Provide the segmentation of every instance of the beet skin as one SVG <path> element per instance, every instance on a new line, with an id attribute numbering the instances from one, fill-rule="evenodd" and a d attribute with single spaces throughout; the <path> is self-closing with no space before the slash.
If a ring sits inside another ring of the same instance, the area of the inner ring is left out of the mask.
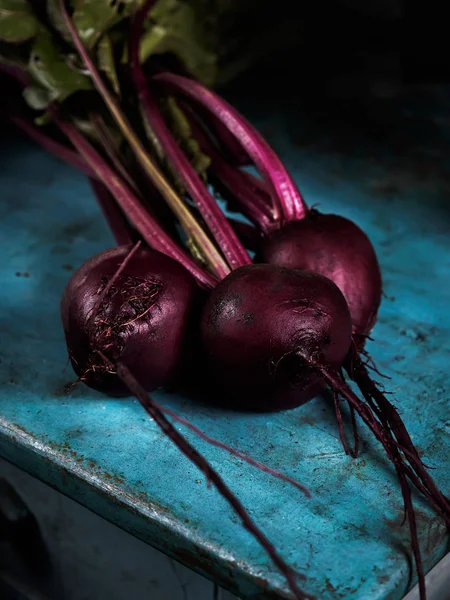
<path id="1" fill-rule="evenodd" d="M 323 381 L 311 365 L 315 360 L 335 368 L 340 367 L 349 349 L 351 340 L 351 319 L 345 299 L 335 284 L 327 278 L 311 272 L 289 269 L 272 265 L 249 265 L 238 269 L 218 284 L 209 297 L 202 316 L 201 333 L 206 355 L 212 367 L 218 388 L 225 387 L 228 400 L 238 407 L 275 410 L 300 405 L 317 395 L 323 387 Z"/>
<path id="2" fill-rule="evenodd" d="M 103 252 L 87 261 L 73 274 L 65 290 L 61 304 L 61 315 L 70 359 L 75 372 L 82 381 L 93 388 L 111 395 L 124 395 L 129 393 L 118 377 L 109 371 L 98 351 L 113 362 L 119 361 L 130 368 L 145 390 L 151 391 L 167 383 L 179 369 L 184 353 L 187 338 L 191 331 L 191 317 L 198 298 L 198 287 L 193 277 L 177 262 L 158 252 L 143 248 L 138 248 L 103 299 L 102 292 L 131 250 L 131 246 L 121 246 Z"/>
<path id="3" fill-rule="evenodd" d="M 310 210 L 308 216 L 301 220 L 290 222 L 269 236 L 262 246 L 259 258 L 261 262 L 292 268 L 309 270 L 328 277 L 339 287 L 347 302 L 352 318 L 354 335 L 368 336 L 375 323 L 381 300 L 382 290 L 381 274 L 374 248 L 365 233 L 351 221 L 343 217 L 331 214 L 322 214 L 314 210 Z"/>

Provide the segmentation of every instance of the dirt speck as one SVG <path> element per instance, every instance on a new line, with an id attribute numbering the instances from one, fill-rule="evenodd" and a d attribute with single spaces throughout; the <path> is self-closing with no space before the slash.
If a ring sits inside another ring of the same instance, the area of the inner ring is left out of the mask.
<path id="1" fill-rule="evenodd" d="M 425 342 L 427 339 L 427 335 L 424 333 L 419 331 L 416 335 L 416 340 L 419 342 Z"/>

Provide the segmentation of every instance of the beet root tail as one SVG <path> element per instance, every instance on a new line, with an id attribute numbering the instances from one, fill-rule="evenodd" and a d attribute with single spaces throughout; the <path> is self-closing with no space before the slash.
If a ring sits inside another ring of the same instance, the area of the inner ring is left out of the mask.
<path id="1" fill-rule="evenodd" d="M 373 409 L 384 426 L 391 431 L 410 466 L 413 473 L 411 479 L 418 488 L 429 500 L 445 520 L 450 527 L 450 501 L 439 489 L 423 463 L 414 445 L 403 421 L 395 406 L 390 402 L 372 379 L 365 365 L 359 360 L 348 373 L 352 379 L 358 386 L 368 403 Z"/>
<path id="2" fill-rule="evenodd" d="M 185 418 L 180 416 L 175 412 L 154 402 L 154 403 L 162 413 L 169 416 L 175 421 L 186 427 L 199 437 L 209 444 L 224 450 L 229 454 L 236 457 L 253 466 L 259 470 L 288 483 L 303 493 L 306 497 L 310 498 L 311 494 L 307 488 L 294 479 L 252 458 L 238 449 L 232 447 L 206 434 L 196 426 L 191 423 Z"/>
<path id="3" fill-rule="evenodd" d="M 340 401 L 337 393 L 333 391 L 333 398 L 337 420 L 340 439 L 345 453 L 353 458 L 357 458 L 359 449 L 359 437 L 358 433 L 356 420 L 355 416 L 355 412 L 352 406 L 349 406 L 350 410 L 351 418 L 351 422 L 354 440 L 354 445 L 352 449 L 349 448 L 345 435 L 341 409 L 340 408 Z"/>
<path id="4" fill-rule="evenodd" d="M 297 600 L 314 600 L 314 597 L 299 589 L 296 581 L 297 575 L 278 553 L 275 548 L 253 521 L 245 508 L 240 501 L 228 487 L 219 475 L 208 462 L 173 426 L 167 419 L 159 408 L 125 365 L 118 362 L 114 365 L 118 375 L 129 390 L 138 400 L 146 412 L 153 418 L 155 422 L 165 434 L 187 458 L 203 472 L 208 482 L 212 484 L 240 518 L 244 527 L 253 535 L 286 579 L 292 593 Z M 102 357 L 109 363 L 107 357 Z"/>
<path id="5" fill-rule="evenodd" d="M 333 390 L 347 400 L 349 404 L 362 419 L 382 445 L 389 459 L 394 466 L 399 480 L 406 514 L 408 520 L 411 537 L 411 544 L 416 566 L 421 600 L 426 600 L 425 578 L 418 537 L 416 518 L 412 500 L 411 492 L 406 475 L 409 471 L 399 450 L 399 446 L 394 439 L 388 426 L 376 418 L 376 413 L 369 404 L 361 400 L 346 383 L 341 375 L 332 368 L 324 364 L 315 366 Z"/>

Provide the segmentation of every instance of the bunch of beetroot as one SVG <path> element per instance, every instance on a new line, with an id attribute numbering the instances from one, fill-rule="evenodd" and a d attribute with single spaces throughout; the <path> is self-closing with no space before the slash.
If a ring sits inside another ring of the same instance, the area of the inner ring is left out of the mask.
<path id="1" fill-rule="evenodd" d="M 426 470 L 397 411 L 371 377 L 365 343 L 375 323 L 382 293 L 381 275 L 374 249 L 364 232 L 343 216 L 324 214 L 308 207 L 281 161 L 252 125 L 225 101 L 193 79 L 172 73 L 145 74 L 139 60 L 140 34 L 151 0 L 134 17 L 129 49 L 130 64 L 129 77 L 135 91 L 133 108 L 142 112 L 152 151 L 99 73 L 62 3 L 61 10 L 74 44 L 117 129 L 125 139 L 134 159 L 124 160 L 109 128 L 99 116 L 92 116 L 98 134 L 95 144 L 87 138 L 65 112 L 54 105 L 49 110 L 53 122 L 70 142 L 70 147 L 47 135 L 15 113 L 12 119 L 35 139 L 88 174 L 119 246 L 90 259 L 71 277 L 62 299 L 62 318 L 70 359 L 80 381 L 113 396 L 133 393 L 181 451 L 200 468 L 241 517 L 243 525 L 256 537 L 285 576 L 295 598 L 310 598 L 297 585 L 296 576 L 250 518 L 245 509 L 203 457 L 175 429 L 147 393 L 178 379 L 194 346 L 204 357 L 231 405 L 262 410 L 278 410 L 302 405 L 327 388 L 333 393 L 339 430 L 346 452 L 356 456 L 358 447 L 355 413 L 378 439 L 397 474 L 408 519 L 422 600 L 426 595 L 410 486 L 415 486 L 449 524 L 450 504 Z M 246 226 L 227 219 L 183 145 L 174 135 L 167 109 L 167 97 L 171 95 L 197 149 L 209 158 L 208 178 L 230 206 L 246 215 L 254 226 Z M 340 403 L 345 399 L 353 414 L 354 447 L 349 449 L 343 432 Z M 166 411 L 211 443 L 225 447 L 174 414 Z M 240 167 L 251 164 L 257 168 L 262 178 L 254 177 Z M 360 390 L 359 396 L 347 382 L 343 372 Z M 284 476 L 243 457 L 277 477 Z M 253 263 L 245 247 L 257 251 Z"/>

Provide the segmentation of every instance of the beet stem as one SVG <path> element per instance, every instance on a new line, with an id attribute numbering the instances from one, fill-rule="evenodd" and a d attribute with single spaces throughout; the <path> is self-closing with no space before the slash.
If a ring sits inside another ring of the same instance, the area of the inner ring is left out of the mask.
<path id="1" fill-rule="evenodd" d="M 207 435 L 200 429 L 173 411 L 154 402 L 155 405 L 164 413 L 169 416 L 177 422 L 185 426 L 209 444 L 225 450 L 230 454 L 257 468 L 262 471 L 271 475 L 292 485 L 300 491 L 307 497 L 310 498 L 311 494 L 307 488 L 294 479 L 255 460 L 239 450 L 236 449 Z"/>
<path id="2" fill-rule="evenodd" d="M 224 154 L 227 161 L 237 167 L 252 166 L 252 160 L 241 144 L 239 142 L 223 123 L 212 114 L 207 111 L 203 111 L 201 115 L 202 120 L 206 122 L 207 127 L 211 132 L 219 148 Z M 271 205 L 270 197 L 267 197 L 268 205 Z"/>
<path id="3" fill-rule="evenodd" d="M 156 0 L 147 0 L 134 17 L 129 40 L 130 64 L 132 77 L 144 114 L 152 130 L 161 144 L 168 159 L 190 196 L 197 206 L 206 224 L 232 270 L 251 263 L 251 259 L 223 213 L 184 153 L 177 143 L 162 116 L 158 105 L 148 86 L 140 61 L 139 52 L 143 24 L 149 11 L 154 4 Z M 224 277 L 229 273 L 229 269 L 217 275 Z"/>
<path id="4" fill-rule="evenodd" d="M 141 195 L 134 181 L 124 166 L 120 151 L 105 122 L 99 114 L 95 113 L 89 113 L 90 120 L 95 129 L 102 147 L 106 153 L 114 167 L 123 179 L 135 193 L 139 196 Z"/>
<path id="5" fill-rule="evenodd" d="M 262 237 L 258 229 L 251 225 L 242 221 L 237 220 L 229 217 L 229 221 L 232 225 L 236 233 L 242 242 L 248 250 L 255 252 L 259 249 Z"/>
<path id="6" fill-rule="evenodd" d="M 86 161 L 96 172 L 98 177 L 108 188 L 130 220 L 151 248 L 161 252 L 176 260 L 186 268 L 203 286 L 211 288 L 215 286 L 216 281 L 214 277 L 202 269 L 185 251 L 181 249 L 161 227 L 158 223 L 142 205 L 125 183 L 119 178 L 99 154 L 75 127 L 60 118 L 56 110 L 53 110 L 53 117 L 59 126 Z"/>
<path id="7" fill-rule="evenodd" d="M 174 427 L 166 418 L 159 408 L 153 401 L 149 395 L 142 387 L 128 368 L 118 361 L 116 367 L 117 374 L 130 391 L 139 401 L 145 410 L 167 436 L 189 460 L 203 472 L 207 480 L 212 483 L 219 493 L 229 504 L 240 518 L 244 527 L 254 536 L 280 571 L 284 575 L 289 587 L 297 600 L 313 599 L 313 596 L 301 591 L 296 582 L 296 573 L 278 554 L 275 548 L 253 521 L 245 508 L 240 501 L 228 487 L 220 476 L 207 461 Z M 105 362 L 110 363 L 108 359 L 102 355 Z"/>
<path id="8" fill-rule="evenodd" d="M 243 171 L 229 164 L 217 149 L 197 121 L 189 107 L 186 113 L 193 135 L 199 144 L 201 149 L 212 160 L 209 169 L 222 188 L 226 190 L 222 195 L 226 200 L 227 193 L 236 201 L 245 215 L 266 234 L 273 229 L 273 218 L 270 197 L 264 186 L 263 182 L 249 173 Z M 185 109 L 184 102 L 182 105 Z"/>
<path id="9" fill-rule="evenodd" d="M 285 221 L 300 220 L 306 216 L 308 209 L 301 195 L 292 178 L 277 155 L 255 128 L 226 101 L 200 83 L 181 76 L 170 73 L 154 75 L 153 79 L 168 87 L 178 94 L 185 96 L 189 101 L 200 105 L 215 115 L 242 144 L 267 183 L 270 187 L 272 201 L 275 202 L 274 209 L 274 220 L 279 221 L 282 215 Z"/>
<path id="10" fill-rule="evenodd" d="M 213 176 L 213 184 L 217 189 L 220 194 L 226 201 L 230 200 L 236 202 L 239 207 L 241 212 L 265 234 L 268 234 L 278 226 L 261 206 L 265 201 L 264 199 L 260 200 L 261 195 L 253 185 L 247 173 L 234 169 L 222 159 L 213 159 L 210 169 Z"/>
<path id="11" fill-rule="evenodd" d="M 248 223 L 231 218 L 227 218 L 241 242 L 247 249 L 255 252 L 259 249 L 261 241 L 263 239 L 259 229 Z M 194 215 L 201 220 L 201 215 L 196 207 L 192 207 Z"/>
<path id="12" fill-rule="evenodd" d="M 89 72 L 95 87 L 103 99 L 109 111 L 128 142 L 140 164 L 149 178 L 164 198 L 178 219 L 187 236 L 195 241 L 197 246 L 203 253 L 211 268 L 217 275 L 224 270 L 227 270 L 227 265 L 207 234 L 194 218 L 186 205 L 166 179 L 146 150 L 138 136 L 134 131 L 125 115 L 122 111 L 117 101 L 117 97 L 110 91 L 104 82 L 94 62 L 85 47 L 67 11 L 64 0 L 60 0 L 60 6 L 64 21 L 70 33 L 75 46 Z"/>

